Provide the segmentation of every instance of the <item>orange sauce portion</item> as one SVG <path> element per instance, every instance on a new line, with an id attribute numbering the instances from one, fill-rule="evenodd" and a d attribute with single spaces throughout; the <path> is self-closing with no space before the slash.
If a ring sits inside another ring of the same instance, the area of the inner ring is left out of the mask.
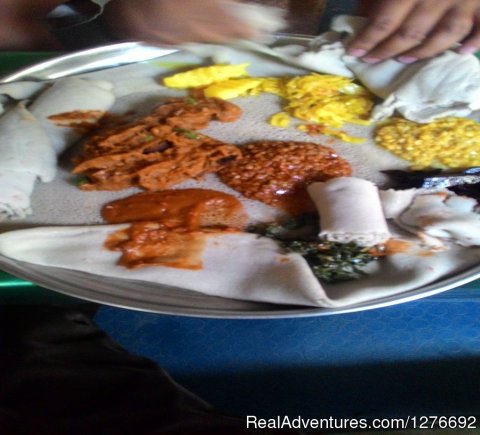
<path id="1" fill-rule="evenodd" d="M 195 270 L 203 268 L 201 255 L 206 243 L 206 234 L 202 232 L 186 231 L 182 229 L 167 229 L 157 222 L 136 222 L 126 229 L 117 231 L 108 237 L 105 243 L 107 249 L 123 252 L 117 264 L 130 268 L 135 268 L 158 265 Z"/>
<path id="2" fill-rule="evenodd" d="M 412 247 L 412 243 L 408 241 L 398 239 L 390 238 L 384 245 L 384 255 L 392 255 L 396 254 L 405 253 L 409 251 Z"/>
<path id="3" fill-rule="evenodd" d="M 52 115 L 47 118 L 59 127 L 67 127 L 77 131 L 79 134 L 85 134 L 97 128 L 102 117 L 106 114 L 104 111 L 96 110 L 88 110 L 82 111 L 77 111 L 65 112 Z"/>
<path id="4" fill-rule="evenodd" d="M 132 223 L 128 228 L 115 232 L 107 238 L 105 245 L 107 249 L 123 252 L 118 264 L 130 268 L 136 268 L 155 265 L 196 270 L 202 268 L 202 255 L 209 235 L 227 232 L 238 232 L 246 225 L 247 217 L 242 205 L 236 198 L 225 193 L 206 189 L 182 189 L 138 194 L 108 203 L 102 210 L 102 216 L 109 223 Z"/>

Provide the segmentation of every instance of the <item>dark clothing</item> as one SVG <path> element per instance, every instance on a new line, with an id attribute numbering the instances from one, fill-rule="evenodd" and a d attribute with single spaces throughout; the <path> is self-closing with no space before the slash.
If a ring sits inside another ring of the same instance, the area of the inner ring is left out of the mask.
<path id="1" fill-rule="evenodd" d="M 222 415 L 205 402 L 174 382 L 167 374 L 152 361 L 126 352 L 93 324 L 88 313 L 94 305 L 82 304 L 82 311 L 59 307 L 35 306 L 5 306 L 0 309 L 0 435 L 72 435 L 183 434 L 256 434 L 251 430 L 245 430 L 245 420 Z"/>

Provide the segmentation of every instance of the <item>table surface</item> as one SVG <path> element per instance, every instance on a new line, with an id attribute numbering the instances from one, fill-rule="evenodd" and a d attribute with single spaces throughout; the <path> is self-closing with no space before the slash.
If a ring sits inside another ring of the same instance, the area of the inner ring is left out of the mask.
<path id="1" fill-rule="evenodd" d="M 154 314 L 101 305 L 95 318 L 96 323 L 128 350 L 151 358 L 163 366 L 178 381 L 221 409 L 241 415 L 247 413 L 264 416 L 288 415 L 308 417 L 343 416 L 386 416 L 416 414 L 478 414 L 480 407 L 480 280 L 440 294 L 416 301 L 380 309 L 341 315 L 300 319 L 254 320 L 203 319 Z M 83 302 L 40 287 L 0 271 L 0 304 L 77 304 Z M 52 56 L 56 53 L 0 53 L 0 75 Z"/>

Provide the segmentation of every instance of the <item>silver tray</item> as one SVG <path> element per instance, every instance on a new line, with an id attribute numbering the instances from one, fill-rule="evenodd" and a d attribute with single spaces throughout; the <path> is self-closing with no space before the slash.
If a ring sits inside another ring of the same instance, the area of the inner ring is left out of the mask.
<path id="1" fill-rule="evenodd" d="M 279 318 L 333 315 L 389 306 L 431 296 L 465 284 L 480 278 L 480 265 L 430 284 L 402 294 L 365 303 L 336 309 L 300 307 L 237 301 L 204 295 L 199 293 L 178 288 L 150 284 L 143 282 L 106 278 L 81 272 L 34 265 L 16 261 L 0 256 L 0 269 L 11 274 L 57 292 L 87 300 L 110 305 L 158 313 L 202 317 L 225 318 Z M 179 51 L 175 48 L 151 46 L 140 42 L 127 42 L 81 51 L 45 61 L 0 78 L 0 83 L 22 80 L 51 80 L 66 76 L 118 67 L 123 65 L 166 57 Z M 291 43 L 305 44 L 309 38 L 298 36 L 278 37 L 277 44 Z"/>
<path id="2" fill-rule="evenodd" d="M 60 56 L 38 63 L 9 74 L 0 78 L 0 83 L 6 83 L 23 80 L 42 81 L 54 80 L 63 77 L 96 71 L 149 60 L 162 57 L 177 52 L 178 48 L 153 46 L 140 42 L 126 42 L 84 50 Z"/>
<path id="3" fill-rule="evenodd" d="M 467 271 L 402 294 L 357 305 L 335 309 L 286 306 L 239 301 L 204 295 L 200 293 L 172 287 L 160 286 L 143 282 L 106 278 L 81 272 L 29 264 L 16 261 L 0 256 L 0 268 L 6 272 L 54 291 L 98 303 L 156 313 L 211 318 L 231 318 L 246 319 L 261 318 L 265 319 L 307 317 L 333 315 L 348 313 L 385 307 L 416 300 L 440 293 L 468 283 L 480 278 L 480 266 Z"/>

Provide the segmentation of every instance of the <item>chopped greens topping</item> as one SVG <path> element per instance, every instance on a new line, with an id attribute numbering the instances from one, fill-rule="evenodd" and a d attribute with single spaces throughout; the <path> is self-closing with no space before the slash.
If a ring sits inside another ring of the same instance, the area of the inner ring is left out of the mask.
<path id="1" fill-rule="evenodd" d="M 178 128 L 174 130 L 176 131 L 189 139 L 198 139 L 199 135 L 195 132 L 191 130 L 180 128 Z"/>
<path id="2" fill-rule="evenodd" d="M 194 105 L 198 103 L 198 100 L 191 96 L 187 96 L 185 99 L 185 102 L 189 104 Z"/>
<path id="3" fill-rule="evenodd" d="M 278 241 L 285 252 L 297 253 L 303 256 L 311 268 L 315 276 L 321 281 L 330 283 L 341 281 L 356 279 L 367 274 L 361 269 L 378 257 L 371 248 L 359 246 L 355 243 L 339 243 L 320 240 L 318 236 L 318 218 L 314 215 L 303 215 L 297 218 L 291 219 L 282 224 L 278 223 L 270 223 L 252 227 L 249 231 Z"/>
<path id="4" fill-rule="evenodd" d="M 283 242 L 284 249 L 288 252 L 292 252 L 301 254 L 310 266 L 314 274 L 319 280 L 331 283 L 332 282 L 350 280 L 367 274 L 361 269 L 376 258 L 376 257 L 369 252 L 370 248 L 361 247 L 355 243 L 318 242 L 307 242 L 295 240 L 287 243 Z"/>
<path id="5" fill-rule="evenodd" d="M 76 177 L 73 181 L 76 186 L 80 186 L 89 183 L 89 179 L 88 178 L 83 176 L 78 176 L 80 177 Z"/>

